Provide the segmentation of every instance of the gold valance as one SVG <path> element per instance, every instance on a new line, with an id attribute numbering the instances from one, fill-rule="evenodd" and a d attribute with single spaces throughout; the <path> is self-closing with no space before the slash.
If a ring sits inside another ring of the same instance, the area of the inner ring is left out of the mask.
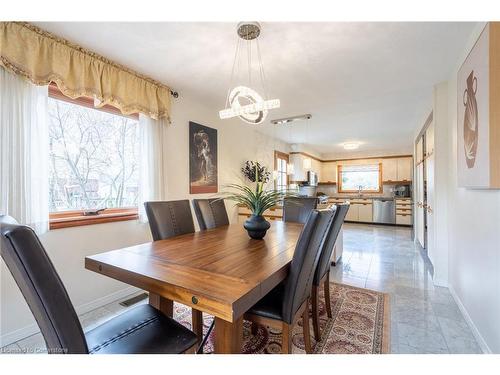
<path id="1" fill-rule="evenodd" d="M 97 54 L 87 50 L 64 39 L 59 38 L 28 23 L 12 22 L 0 22 L 0 65 L 13 72 L 22 75 L 36 85 L 46 85 L 54 81 L 63 93 L 73 99 L 83 96 L 95 98 L 102 105 L 110 104 L 120 109 L 123 114 L 142 113 L 154 119 L 165 118 L 170 119 L 170 88 L 160 83 L 115 63 Z"/>

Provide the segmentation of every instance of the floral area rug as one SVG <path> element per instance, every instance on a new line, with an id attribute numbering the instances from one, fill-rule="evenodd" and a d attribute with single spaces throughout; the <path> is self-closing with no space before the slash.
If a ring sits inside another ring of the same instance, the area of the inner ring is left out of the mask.
<path id="1" fill-rule="evenodd" d="M 317 343 L 313 336 L 312 319 L 310 319 L 311 341 L 314 353 L 325 354 L 385 354 L 390 352 L 390 322 L 389 299 L 388 294 L 332 282 L 330 286 L 331 301 L 333 317 L 329 319 L 325 311 L 323 288 L 320 293 L 320 324 L 321 338 Z M 242 352 L 246 354 L 257 354 L 280 353 L 282 341 L 281 331 L 260 325 L 256 335 L 252 335 L 250 322 L 244 321 L 243 332 L 243 343 Z M 174 318 L 187 327 L 191 329 L 191 309 L 175 302 L 174 307 Z M 305 354 L 301 319 L 293 329 L 293 353 Z M 214 333 L 213 329 L 204 349 L 205 354 L 213 352 L 214 346 Z M 204 332 L 208 330 L 213 318 L 204 313 Z"/>

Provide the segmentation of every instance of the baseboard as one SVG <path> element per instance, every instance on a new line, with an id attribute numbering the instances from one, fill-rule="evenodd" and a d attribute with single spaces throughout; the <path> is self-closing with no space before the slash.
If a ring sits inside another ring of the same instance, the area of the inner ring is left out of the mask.
<path id="1" fill-rule="evenodd" d="M 438 278 L 434 278 L 433 280 L 433 284 L 436 286 L 443 287 L 449 287 L 449 284 L 447 280 Z"/>
<path id="2" fill-rule="evenodd" d="M 450 293 L 458 306 L 471 330 L 479 345 L 484 354 L 492 354 L 491 350 L 477 328 L 472 320 L 465 307 L 458 296 L 453 288 L 450 283 L 449 288 Z"/>
<path id="3" fill-rule="evenodd" d="M 143 291 L 134 287 L 128 287 L 118 291 L 84 304 L 75 307 L 77 314 L 81 315 L 118 300 L 134 294 L 142 293 Z M 0 336 L 0 347 L 8 345 L 40 332 L 37 323 L 32 324 Z"/>

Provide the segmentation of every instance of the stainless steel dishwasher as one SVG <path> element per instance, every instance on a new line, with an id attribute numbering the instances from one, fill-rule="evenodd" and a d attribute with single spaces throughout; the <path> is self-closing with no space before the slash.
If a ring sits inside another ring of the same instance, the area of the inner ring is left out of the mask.
<path id="1" fill-rule="evenodd" d="M 396 220 L 395 216 L 395 203 L 393 198 L 374 198 L 373 201 L 373 223 L 380 223 L 395 224 Z"/>

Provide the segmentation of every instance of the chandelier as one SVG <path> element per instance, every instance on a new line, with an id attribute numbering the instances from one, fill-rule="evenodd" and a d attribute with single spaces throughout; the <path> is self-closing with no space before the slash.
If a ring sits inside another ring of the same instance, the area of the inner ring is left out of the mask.
<path id="1" fill-rule="evenodd" d="M 260 24 L 256 22 L 243 22 L 237 25 L 237 42 L 231 75 L 230 86 L 226 100 L 226 108 L 218 112 L 221 119 L 225 119 L 238 117 L 245 122 L 252 124 L 259 124 L 263 122 L 267 116 L 268 110 L 280 107 L 280 99 L 268 99 L 266 81 L 260 51 L 258 39 L 261 29 Z M 247 49 L 248 86 L 238 85 L 233 88 L 235 74 L 240 62 L 240 50 Z M 252 84 L 252 55 L 253 51 L 257 59 L 258 71 L 258 77 L 265 94 L 265 99 L 255 90 L 251 88 Z M 255 45 L 255 53 L 254 51 L 253 44 Z"/>

